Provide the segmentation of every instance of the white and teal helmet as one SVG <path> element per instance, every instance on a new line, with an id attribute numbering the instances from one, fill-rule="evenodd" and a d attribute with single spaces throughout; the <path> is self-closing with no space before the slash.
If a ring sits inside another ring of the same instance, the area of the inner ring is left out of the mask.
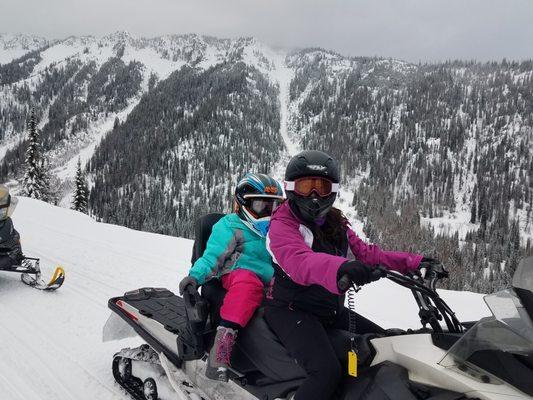
<path id="1" fill-rule="evenodd" d="M 274 210 L 283 200 L 283 193 L 282 188 L 279 182 L 268 175 L 262 174 L 248 173 L 244 178 L 240 180 L 235 189 L 235 200 L 238 205 L 237 213 L 244 223 L 260 236 L 265 237 L 268 231 L 271 215 Z"/>

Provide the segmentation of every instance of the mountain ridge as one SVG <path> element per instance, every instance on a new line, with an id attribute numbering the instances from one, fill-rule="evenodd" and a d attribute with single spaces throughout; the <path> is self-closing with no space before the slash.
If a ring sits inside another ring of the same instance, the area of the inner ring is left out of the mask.
<path id="1" fill-rule="evenodd" d="M 370 239 L 391 248 L 448 254 L 455 269 L 467 259 L 478 266 L 452 286 L 486 290 L 475 283 L 489 274 L 497 276 L 494 288 L 504 285 L 521 254 L 532 252 L 533 157 L 533 61 L 480 63 L 458 61 L 418 65 L 395 59 L 345 56 L 323 49 L 275 50 L 253 38 L 225 39 L 192 34 L 137 38 L 123 31 L 101 37 L 71 37 L 0 66 L 0 125 L 0 180 L 21 179 L 25 121 L 30 106 L 36 106 L 45 153 L 50 157 L 64 206 L 68 206 L 77 159 L 90 171 L 94 216 L 141 229 L 191 236 L 194 218 L 207 211 L 228 211 L 231 207 L 230 190 L 245 168 L 281 177 L 289 156 L 304 148 L 324 149 L 340 160 L 343 177 L 342 208 L 356 225 L 363 226 Z M 126 136 L 147 144 L 121 156 L 117 166 L 111 143 L 124 143 Z M 396 218 L 399 227 L 408 225 L 419 237 L 418 248 L 390 230 Z M 172 148 L 160 149 L 152 141 L 161 134 Z M 209 144 L 220 143 L 221 155 Z M 460 248 L 460 257 L 447 249 Z M 196 135 L 192 140 L 184 126 Z M 126 200 L 135 194 L 137 200 Z"/>

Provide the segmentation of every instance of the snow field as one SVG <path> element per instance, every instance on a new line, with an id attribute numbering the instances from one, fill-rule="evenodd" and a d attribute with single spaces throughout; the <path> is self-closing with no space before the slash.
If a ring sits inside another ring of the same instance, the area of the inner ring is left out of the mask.
<path id="1" fill-rule="evenodd" d="M 114 353 L 124 347 L 141 344 L 137 339 L 126 340 L 122 343 L 101 343 L 102 328 L 110 312 L 107 308 L 107 300 L 126 291 L 144 286 L 176 288 L 180 278 L 188 269 L 192 241 L 139 232 L 120 227 L 98 223 L 83 214 L 50 206 L 38 201 L 22 198 L 14 215 L 14 224 L 21 234 L 25 254 L 40 257 L 44 278 L 48 279 L 57 263 L 66 269 L 66 285 L 54 293 L 39 292 L 23 285 L 16 274 L 0 273 L 0 355 L 0 386 L 3 390 L 1 398 L 6 400 L 33 399 L 126 399 L 125 394 L 114 382 L 111 372 L 111 361 Z"/>

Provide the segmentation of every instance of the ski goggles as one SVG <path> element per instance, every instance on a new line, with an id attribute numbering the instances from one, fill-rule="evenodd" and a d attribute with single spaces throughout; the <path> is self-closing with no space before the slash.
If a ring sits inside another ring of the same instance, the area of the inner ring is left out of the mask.
<path id="1" fill-rule="evenodd" d="M 283 198 L 279 196 L 265 197 L 252 197 L 253 195 L 243 196 L 247 201 L 246 209 L 251 213 L 253 217 L 257 219 L 271 216 L 272 212 L 280 205 L 283 200 Z"/>
<path id="2" fill-rule="evenodd" d="M 321 177 L 302 177 L 304 178 L 299 178 L 293 181 L 285 181 L 285 191 L 294 191 L 298 195 L 306 197 L 310 196 L 314 191 L 321 197 L 326 197 L 333 193 L 337 193 L 339 190 L 339 184 L 331 182 L 329 179 Z"/>
<path id="3" fill-rule="evenodd" d="M 11 204 L 11 195 L 8 195 L 7 200 L 4 204 L 0 204 L 0 209 L 9 208 Z"/>

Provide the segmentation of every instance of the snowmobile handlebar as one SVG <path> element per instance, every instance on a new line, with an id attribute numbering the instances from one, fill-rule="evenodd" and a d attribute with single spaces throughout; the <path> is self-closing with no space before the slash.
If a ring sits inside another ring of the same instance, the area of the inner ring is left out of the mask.
<path id="1" fill-rule="evenodd" d="M 444 319 L 449 331 L 453 333 L 460 333 L 464 331 L 462 326 L 452 310 L 439 295 L 436 291 L 436 284 L 442 278 L 438 276 L 434 276 L 429 280 L 424 280 L 421 276 L 415 275 L 411 276 L 407 275 L 403 275 L 397 272 L 388 270 L 386 267 L 380 265 L 374 268 L 373 280 L 377 280 L 381 277 L 385 277 L 397 284 L 411 290 L 420 309 L 419 316 L 424 327 L 428 324 L 432 327 L 435 332 L 443 332 L 439 322 Z M 346 292 L 353 284 L 348 275 L 343 275 L 338 282 L 338 287 L 342 292 Z M 354 288 L 357 292 L 360 289 Z"/>

